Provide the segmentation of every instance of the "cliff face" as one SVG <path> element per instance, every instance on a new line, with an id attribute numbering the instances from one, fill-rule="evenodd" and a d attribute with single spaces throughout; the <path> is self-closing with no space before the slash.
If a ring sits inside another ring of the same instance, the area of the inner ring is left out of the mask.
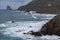
<path id="1" fill-rule="evenodd" d="M 28 11 L 32 11 L 41 12 L 45 12 L 43 13 L 48 12 L 60 12 L 60 0 L 32 0 L 31 2 L 26 5 L 19 7 L 18 10 Z"/>
<path id="2" fill-rule="evenodd" d="M 57 16 L 56 16 L 52 19 L 46 24 L 42 27 L 40 32 L 45 35 L 47 34 L 50 35 L 54 35 L 52 34 L 60 36 L 60 15 L 59 15 Z"/>
<path id="3" fill-rule="evenodd" d="M 56 35 L 60 36 L 60 15 L 59 15 L 57 16 L 56 16 L 43 26 L 39 32 L 34 32 L 30 34 L 35 35 L 39 35 L 37 34 L 42 35 L 40 34 L 47 35 Z"/>

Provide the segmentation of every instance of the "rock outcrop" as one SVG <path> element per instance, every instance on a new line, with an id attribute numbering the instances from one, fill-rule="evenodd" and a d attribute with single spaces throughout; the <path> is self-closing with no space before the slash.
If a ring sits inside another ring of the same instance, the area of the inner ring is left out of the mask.
<path id="1" fill-rule="evenodd" d="M 42 27 L 40 32 L 45 35 L 47 34 L 50 35 L 56 35 L 60 36 L 60 15 L 59 15 L 57 16 L 56 16 L 47 23 Z"/>
<path id="2" fill-rule="evenodd" d="M 8 4 L 6 9 L 8 10 L 12 10 L 12 9 Z"/>
<path id="3" fill-rule="evenodd" d="M 60 0 L 32 0 L 31 2 L 26 5 L 19 7 L 18 10 L 23 11 L 35 11 L 39 13 L 49 13 L 60 12 Z"/>
<path id="4" fill-rule="evenodd" d="M 39 35 L 37 34 L 42 35 L 40 34 L 45 35 L 55 35 L 60 36 L 60 15 L 59 15 L 57 16 L 56 16 L 48 22 L 42 27 L 40 31 L 38 31 L 38 33 L 36 32 L 30 33 L 34 35 Z"/>

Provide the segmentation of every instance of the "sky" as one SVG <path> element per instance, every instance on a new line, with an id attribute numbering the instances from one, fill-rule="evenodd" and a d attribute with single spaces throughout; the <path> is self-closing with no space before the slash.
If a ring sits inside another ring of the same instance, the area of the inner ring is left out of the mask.
<path id="1" fill-rule="evenodd" d="M 6 9 L 7 5 L 11 6 L 12 9 L 16 9 L 20 6 L 25 5 L 31 1 L 32 0 L 0 0 L 0 9 Z"/>

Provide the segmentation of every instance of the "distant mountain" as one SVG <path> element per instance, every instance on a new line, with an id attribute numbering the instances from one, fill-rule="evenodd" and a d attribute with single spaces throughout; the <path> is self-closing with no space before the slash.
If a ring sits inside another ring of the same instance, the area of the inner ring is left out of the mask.
<path id="1" fill-rule="evenodd" d="M 60 12 L 60 0 L 32 0 L 31 2 L 26 5 L 19 7 L 18 10 L 23 11 L 35 11 L 40 13 L 43 12 L 41 13 L 46 13 L 47 11 L 47 13 Z"/>
<path id="2" fill-rule="evenodd" d="M 6 9 L 8 10 L 12 10 L 12 9 L 8 4 Z"/>

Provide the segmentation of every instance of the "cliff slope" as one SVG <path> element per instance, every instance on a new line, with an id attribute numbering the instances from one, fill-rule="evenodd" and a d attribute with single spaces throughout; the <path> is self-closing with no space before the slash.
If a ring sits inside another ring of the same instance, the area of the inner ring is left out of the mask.
<path id="1" fill-rule="evenodd" d="M 32 0 L 31 2 L 26 5 L 19 7 L 18 10 L 23 11 L 35 11 L 41 13 L 51 13 L 56 12 L 60 12 L 60 0 Z"/>
<path id="2" fill-rule="evenodd" d="M 60 15 L 59 15 L 57 16 L 56 16 L 47 23 L 42 27 L 40 32 L 45 35 L 47 34 L 50 35 L 56 35 L 60 36 Z"/>

